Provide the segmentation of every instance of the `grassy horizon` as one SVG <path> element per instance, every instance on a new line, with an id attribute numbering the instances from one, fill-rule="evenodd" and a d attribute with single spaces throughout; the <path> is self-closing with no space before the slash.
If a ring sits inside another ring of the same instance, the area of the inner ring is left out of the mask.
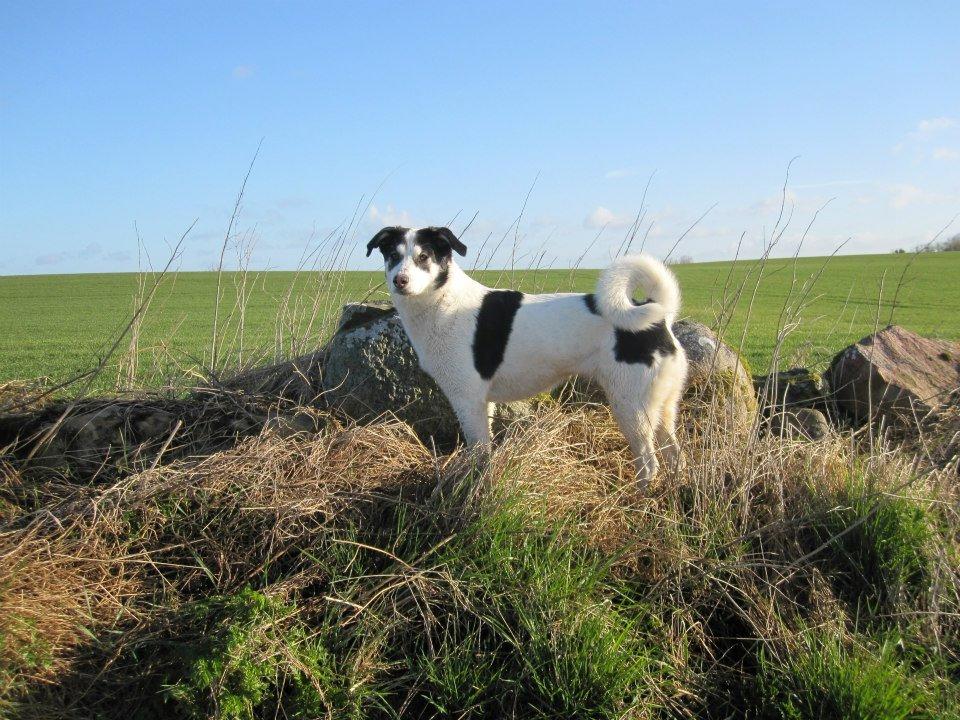
<path id="1" fill-rule="evenodd" d="M 740 348 L 755 374 L 767 370 L 781 328 L 785 303 L 802 308 L 790 314 L 798 325 L 783 341 L 780 364 L 821 366 L 846 345 L 893 321 L 922 334 L 948 339 L 960 339 L 960 284 L 949 280 L 960 276 L 960 252 L 918 255 L 874 255 L 707 262 L 674 266 L 685 299 L 682 315 L 722 329 L 727 343 Z M 141 276 L 136 273 L 0 276 L 0 382 L 47 377 L 58 380 L 92 368 L 133 314 Z M 343 302 L 386 298 L 380 272 L 231 271 L 223 274 L 220 308 L 221 356 L 235 363 L 264 362 L 313 348 L 324 342 Z M 209 363 L 217 292 L 217 272 L 181 272 L 165 277 L 138 329 L 139 379 L 148 384 L 160 376 L 198 371 Z M 599 270 L 485 270 L 473 274 L 488 285 L 514 287 L 529 292 L 592 291 Z M 117 378 L 115 362 L 99 381 L 98 390 L 109 390 Z M 125 339 L 120 351 L 130 349 Z"/>

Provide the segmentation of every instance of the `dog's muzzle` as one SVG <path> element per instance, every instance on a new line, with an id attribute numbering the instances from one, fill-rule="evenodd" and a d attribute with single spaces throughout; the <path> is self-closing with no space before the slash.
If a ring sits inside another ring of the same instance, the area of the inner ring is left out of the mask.
<path id="1" fill-rule="evenodd" d="M 403 274 L 399 274 L 393 278 L 393 283 L 396 289 L 401 292 L 405 291 L 409 283 L 409 277 Z"/>

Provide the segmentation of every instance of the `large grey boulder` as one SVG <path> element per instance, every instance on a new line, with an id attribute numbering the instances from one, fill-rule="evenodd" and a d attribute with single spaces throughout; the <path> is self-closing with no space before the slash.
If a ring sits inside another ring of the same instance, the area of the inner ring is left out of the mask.
<path id="1" fill-rule="evenodd" d="M 390 413 L 409 424 L 423 440 L 446 449 L 456 442 L 460 435 L 459 423 L 446 397 L 430 376 L 421 369 L 415 352 L 394 309 L 383 305 L 351 304 L 345 306 L 337 331 L 326 347 L 323 383 L 326 400 L 330 407 L 357 421 L 368 421 Z M 529 403 L 510 403 L 494 406 L 494 430 L 500 430 L 510 421 L 531 414 Z"/>
<path id="2" fill-rule="evenodd" d="M 827 374 L 836 405 L 858 422 L 881 417 L 911 421 L 942 409 L 949 404 L 960 383 L 960 343 L 926 338 L 898 326 L 889 326 L 847 347 L 833 359 Z"/>
<path id="3" fill-rule="evenodd" d="M 231 391 L 238 391 L 247 395 L 291 401 L 294 405 L 323 407 L 327 404 L 324 395 L 326 391 L 323 379 L 327 358 L 327 351 L 325 347 L 313 352 L 266 366 L 249 368 L 222 382 L 221 387 Z M 389 303 L 371 302 L 367 303 L 351 303 L 344 306 L 338 324 L 337 332 L 341 333 L 380 318 L 394 315 L 395 311 Z"/>
<path id="4" fill-rule="evenodd" d="M 706 325 L 692 320 L 681 320 L 673 324 L 673 333 L 685 351 L 689 362 L 687 384 L 683 399 L 683 406 L 693 418 L 706 416 L 713 421 L 722 418 L 729 429 L 746 429 L 755 420 L 757 403 L 751 375 L 737 352 L 724 342 Z"/>

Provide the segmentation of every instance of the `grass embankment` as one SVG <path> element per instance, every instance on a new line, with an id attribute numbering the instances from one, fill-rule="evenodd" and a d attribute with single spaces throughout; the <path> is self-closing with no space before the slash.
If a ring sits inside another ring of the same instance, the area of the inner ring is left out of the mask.
<path id="1" fill-rule="evenodd" d="M 782 364 L 824 363 L 843 346 L 887 324 L 896 297 L 895 321 L 919 333 L 953 339 L 960 336 L 960 253 L 882 255 L 780 260 L 677 265 L 684 297 L 684 314 L 714 326 L 721 316 L 725 338 L 737 348 L 743 340 L 743 354 L 757 373 L 768 368 L 780 328 L 795 319 L 781 316 L 785 304 L 802 305 L 798 327 L 788 336 L 779 355 Z M 139 277 L 131 274 L 0 277 L 0 382 L 46 376 L 58 380 L 91 368 L 130 317 Z M 343 302 L 368 297 L 383 298 L 381 273 L 314 273 L 225 274 L 218 333 L 232 360 L 273 359 L 314 348 L 326 338 Z M 137 377 L 149 386 L 170 375 L 179 376 L 209 366 L 217 292 L 217 273 L 181 273 L 164 280 L 139 329 Z M 528 291 L 593 290 L 597 271 L 546 271 L 488 272 L 479 274 L 487 284 L 518 287 Z M 97 383 L 100 390 L 112 390 L 118 375 L 115 362 Z M 823 272 L 807 293 L 802 286 L 823 268 Z"/>
<path id="2" fill-rule="evenodd" d="M 646 496 L 636 492 L 623 439 L 603 408 L 568 409 L 546 404 L 533 421 L 512 429 L 483 473 L 463 454 L 436 457 L 398 423 L 349 428 L 330 421 L 323 433 L 283 439 L 268 433 L 213 456 L 136 473 L 109 485 L 81 486 L 0 468 L 4 526 L 0 536 L 0 713 L 23 717 L 384 718 L 959 718 L 960 607 L 956 465 L 938 469 L 901 451 L 838 437 L 814 445 L 725 428 L 713 408 L 697 408 L 698 427 L 683 428 L 686 468 L 661 474 Z"/>

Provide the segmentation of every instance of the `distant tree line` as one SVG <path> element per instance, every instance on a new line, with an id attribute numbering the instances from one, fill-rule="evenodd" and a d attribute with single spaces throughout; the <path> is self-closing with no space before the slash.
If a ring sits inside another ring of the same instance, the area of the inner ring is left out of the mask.
<path id="1" fill-rule="evenodd" d="M 960 232 L 947 239 L 939 242 L 915 246 L 912 252 L 947 252 L 960 251 Z M 902 248 L 895 249 L 893 254 L 903 254 L 908 252 Z"/>

